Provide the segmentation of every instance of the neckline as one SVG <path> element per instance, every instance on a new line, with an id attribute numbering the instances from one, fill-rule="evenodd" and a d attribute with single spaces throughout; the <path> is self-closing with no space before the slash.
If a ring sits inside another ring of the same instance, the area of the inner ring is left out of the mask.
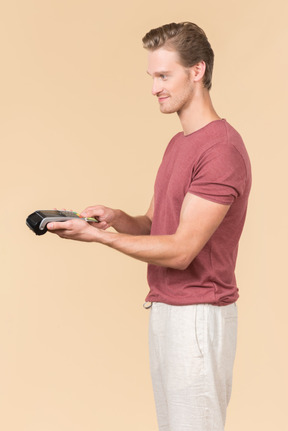
<path id="1" fill-rule="evenodd" d="M 213 120 L 202 127 L 186 135 L 185 136 L 183 131 L 182 130 L 182 134 L 184 138 L 186 138 L 193 135 L 198 133 L 202 131 L 211 125 L 217 122 L 224 122 L 222 123 L 226 122 L 226 119 L 224 118 L 219 118 L 221 119 Z"/>

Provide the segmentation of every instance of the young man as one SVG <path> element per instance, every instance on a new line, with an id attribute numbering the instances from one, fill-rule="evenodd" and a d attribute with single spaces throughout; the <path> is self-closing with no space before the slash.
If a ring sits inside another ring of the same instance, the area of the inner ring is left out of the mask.
<path id="1" fill-rule="evenodd" d="M 148 73 L 153 80 L 152 93 L 157 97 L 161 113 L 178 113 L 183 131 L 175 135 L 168 145 L 156 178 L 154 196 L 146 214 L 138 217 L 129 216 L 125 212 L 97 205 L 88 207 L 81 215 L 99 218 L 99 223 L 92 225 L 80 220 L 49 224 L 48 229 L 63 238 L 102 243 L 130 256 L 148 263 L 148 279 L 150 290 L 146 300 L 151 306 L 149 339 L 151 372 L 159 427 L 162 431 L 224 431 L 226 409 L 231 395 L 232 373 L 236 345 L 238 292 L 234 272 L 239 239 L 243 228 L 251 182 L 251 172 L 249 159 L 240 135 L 214 111 L 209 92 L 211 84 L 214 54 L 204 32 L 195 24 L 186 22 L 177 24 L 172 23 L 150 31 L 143 39 L 144 46 L 148 51 Z M 112 225 L 117 232 L 106 231 Z"/>

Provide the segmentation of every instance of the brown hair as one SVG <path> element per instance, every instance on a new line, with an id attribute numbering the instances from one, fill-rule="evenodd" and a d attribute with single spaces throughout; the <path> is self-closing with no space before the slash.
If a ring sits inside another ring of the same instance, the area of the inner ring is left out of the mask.
<path id="1" fill-rule="evenodd" d="M 178 24 L 174 23 L 167 24 L 155 29 L 150 30 L 142 39 L 144 48 L 153 51 L 161 47 L 166 47 L 169 49 L 174 49 L 179 55 L 181 63 L 185 67 L 191 67 L 200 62 L 200 61 L 204 61 L 206 65 L 206 68 L 203 80 L 204 87 L 210 90 L 212 83 L 212 75 L 214 60 L 214 53 L 206 36 L 203 30 L 195 24 L 190 22 L 183 22 Z"/>

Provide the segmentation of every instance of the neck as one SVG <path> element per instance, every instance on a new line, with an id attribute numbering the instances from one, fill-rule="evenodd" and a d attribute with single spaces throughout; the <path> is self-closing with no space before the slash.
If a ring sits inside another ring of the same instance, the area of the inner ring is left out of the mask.
<path id="1" fill-rule="evenodd" d="M 184 135 L 190 134 L 198 130 L 213 121 L 221 119 L 221 118 L 216 112 L 213 107 L 209 91 L 205 88 L 199 86 L 199 87 L 194 88 L 194 92 L 193 97 L 190 101 L 188 105 L 182 108 L 178 113 L 179 118 L 183 129 Z"/>

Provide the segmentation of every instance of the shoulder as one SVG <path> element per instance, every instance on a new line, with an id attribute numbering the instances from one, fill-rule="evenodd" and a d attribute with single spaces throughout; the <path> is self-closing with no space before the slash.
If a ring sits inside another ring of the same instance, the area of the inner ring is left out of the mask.
<path id="1" fill-rule="evenodd" d="M 205 145 L 203 146 L 202 157 L 206 157 L 209 155 L 224 161 L 222 162 L 231 164 L 235 167 L 239 165 L 243 166 L 248 172 L 250 169 L 250 160 L 243 140 L 239 132 L 224 119 L 211 123 L 211 127 L 206 129 Z"/>

